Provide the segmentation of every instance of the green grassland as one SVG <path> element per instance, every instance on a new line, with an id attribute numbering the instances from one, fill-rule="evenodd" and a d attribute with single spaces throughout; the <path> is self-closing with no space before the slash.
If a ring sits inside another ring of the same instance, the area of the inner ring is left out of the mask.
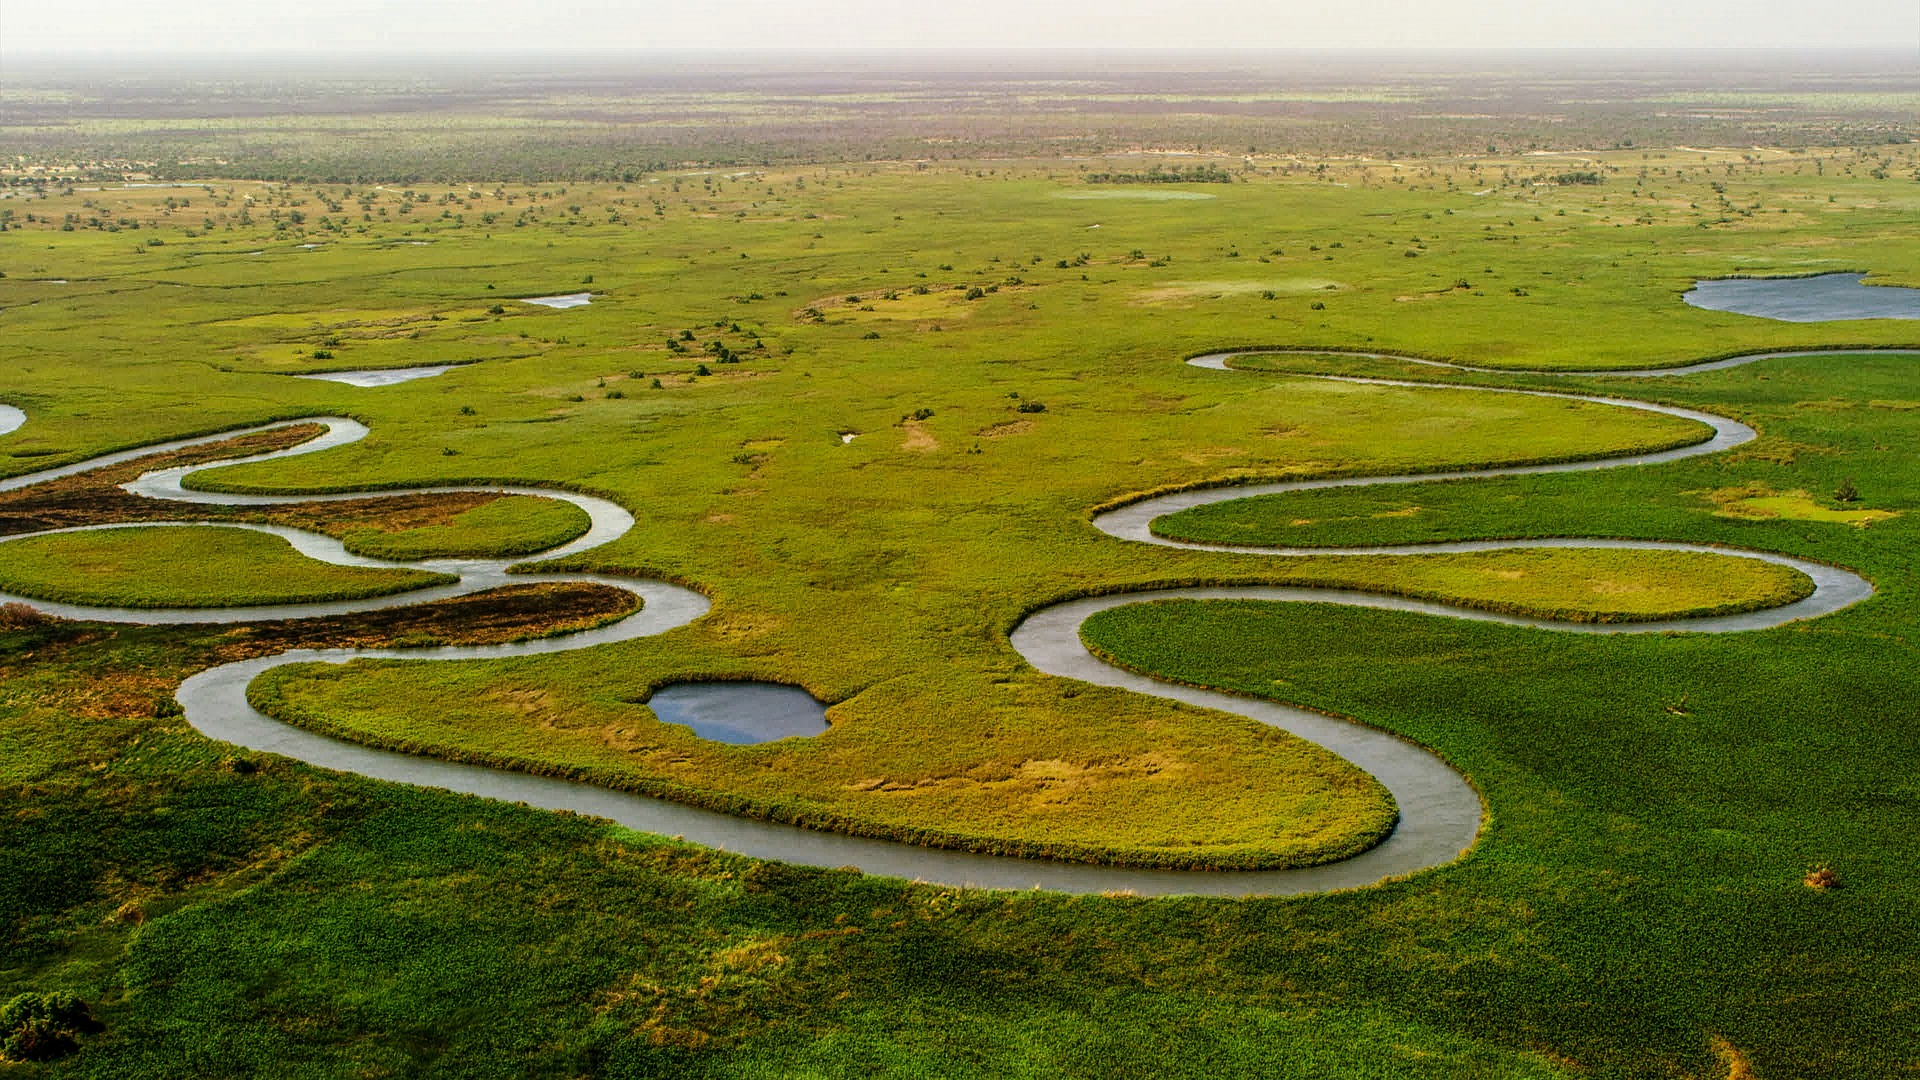
<path id="1" fill-rule="evenodd" d="M 1491 943 L 1477 957 L 1522 1026 L 1532 1017 L 1618 1010 L 1623 1044 L 1654 1041 L 1644 1024 L 1695 1025 L 1740 1047 L 1758 1075 L 1896 1075 L 1913 1057 L 1912 1010 L 1901 987 L 1911 983 L 1915 852 L 1903 839 L 1915 806 L 1912 761 L 1913 644 L 1893 628 L 1913 625 L 1911 603 L 1816 630 L 1782 630 L 1733 639 L 1555 638 L 1498 627 L 1298 605 L 1165 604 L 1101 614 L 1085 631 L 1104 653 L 1182 680 L 1341 711 L 1433 746 L 1482 784 L 1493 818 L 1475 859 L 1431 875 L 1434 918 L 1472 920 Z M 1801 882 L 1816 865 L 1833 866 L 1843 885 L 1823 894 Z M 1645 1004 L 1588 1004 L 1589 988 Z M 1360 901 L 1382 920 L 1397 905 Z"/>
<path id="2" fill-rule="evenodd" d="M 1460 1075 L 1527 1078 L 1569 1075 L 1540 1050 L 1464 1034 L 1457 1020 L 1334 996 L 1254 969 L 1291 937 L 1306 942 L 1347 920 L 1337 910 L 1291 932 L 1275 922 L 1289 905 L 1179 904 L 944 891 L 832 871 L 799 870 L 707 852 L 577 818 L 375 783 L 222 749 L 171 719 L 138 715 L 230 635 L 124 630 L 107 641 L 64 627 L 4 634 L 9 695 L 0 732 L 0 782 L 34 812 L 0 818 L 9 864 L 0 909 L 8 929 L 4 988 L 78 986 L 108 1026 L 80 1055 L 30 1074 L 164 1078 L 184 1072 L 437 1075 L 772 1076 L 869 1072 L 950 1076 L 1211 1076 L 1244 1068 L 1281 1076 L 1411 1077 L 1449 1068 Z M 1213 953 L 1231 954 L 1229 982 L 1200 974 Z M 73 671 L 112 673 L 74 694 Z M 57 664 L 20 665 L 29 650 Z"/>
<path id="3" fill-rule="evenodd" d="M 1170 537 L 1231 544 L 1317 546 L 1409 544 L 1450 539 L 1598 535 L 1711 543 L 1787 551 L 1792 544 L 1811 557 L 1857 568 L 1877 550 L 1900 550 L 1913 507 L 1920 506 L 1920 483 L 1902 450 L 1920 414 L 1920 396 L 1914 388 L 1915 357 L 1865 355 L 1775 361 L 1668 382 L 1554 380 L 1555 389 L 1611 392 L 1673 402 L 1743 418 L 1761 431 L 1760 439 L 1729 453 L 1587 478 L 1544 475 L 1441 482 L 1419 486 L 1308 491 L 1194 508 L 1157 520 L 1155 530 Z M 1610 503 L 1608 527 L 1581 526 L 1599 485 Z M 1399 377 L 1410 373 L 1390 363 L 1342 363 L 1340 370 Z M 1859 498 L 1842 504 L 1832 494 L 1852 479 Z M 1776 504 L 1780 493 L 1794 491 L 1803 497 Z M 1256 357 L 1238 363 L 1263 366 L 1272 358 Z"/>
<path id="4" fill-rule="evenodd" d="M 455 580 L 452 575 L 413 570 L 338 566 L 302 556 L 283 538 L 240 528 L 185 527 L 135 527 L 55 534 L 11 541 L 0 547 L 0 590 L 32 598 L 82 605 L 142 608 L 207 608 L 357 599 L 389 595 Z"/>
<path id="5" fill-rule="evenodd" d="M 417 523 L 404 519 L 396 520 L 375 502 L 361 518 L 330 517 L 318 524 L 319 530 L 340 538 L 348 551 L 363 556 L 396 561 L 472 557 L 502 558 L 534 554 L 560 546 L 584 534 L 591 523 L 587 513 L 572 503 L 529 496 L 512 495 L 491 499 L 440 520 Z"/>
<path id="6" fill-rule="evenodd" d="M 1371 846 L 1393 823 L 1392 808 L 1375 785 L 1324 753 L 1245 721 L 1170 722 L 1117 694 L 1097 715 L 1078 715 L 1071 745 L 1051 733 L 998 724 L 985 747 L 973 725 L 942 732 L 886 722 L 881 707 L 914 708 L 916 698 L 896 691 L 873 702 L 871 692 L 834 707 L 831 735 L 744 748 L 713 743 L 654 720 L 642 703 L 650 690 L 607 670 L 608 657 L 591 652 L 535 664 L 290 666 L 266 674 L 252 688 L 255 707 L 294 724 L 385 747 L 580 779 L 759 817 L 968 850 L 1142 865 L 1267 869 L 1325 861 Z M 1375 557 L 1291 561 L 1261 578 L 1276 583 L 1369 589 L 1512 613 L 1608 622 L 1746 610 L 1791 602 L 1812 590 L 1796 570 L 1747 560 L 1677 552 L 1517 551 L 1395 559 Z M 705 668 L 686 644 L 666 641 L 650 650 L 626 650 L 648 670 L 673 670 L 652 658 L 677 645 L 682 680 L 717 671 L 731 677 L 798 679 L 803 671 L 774 657 L 744 668 L 708 647 Z M 1033 699 L 1002 690 L 1004 716 Z"/>
<path id="7" fill-rule="evenodd" d="M 1193 370 L 1182 357 L 1243 344 L 1383 349 L 1509 368 L 1650 366 L 1762 348 L 1916 344 L 1912 323 L 1784 324 L 1692 309 L 1677 298 L 1696 276 L 1870 268 L 1883 281 L 1920 285 L 1920 199 L 1910 146 L 1735 158 L 1656 150 L 1595 154 L 1604 184 L 1558 185 L 1528 159 L 1253 170 L 1195 200 L 1059 199 L 1093 189 L 1066 163 L 877 164 L 654 175 L 622 185 L 288 186 L 242 182 L 18 199 L 0 245 L 0 396 L 31 419 L 0 442 L 0 473 L 16 474 L 154 440 L 294 416 L 353 415 L 372 435 L 327 453 L 203 473 L 197 484 L 248 491 L 358 490 L 469 482 L 558 485 L 615 499 L 635 512 L 635 530 L 568 568 L 671 576 L 711 595 L 713 614 L 666 636 L 533 660 L 282 670 L 253 693 L 277 713 L 369 741 L 576 775 L 771 817 L 971 847 L 1167 865 L 1272 865 L 1323 858 L 1368 842 L 1392 812 L 1372 782 L 1321 751 L 1219 715 L 1035 675 L 1004 640 L 1023 612 L 1073 594 L 1175 582 L 1305 581 L 1598 619 L 1741 607 L 1797 595 L 1801 580 L 1741 559 L 1616 552 L 1287 560 L 1121 544 L 1086 524 L 1095 506 L 1197 484 L 1602 456 L 1704 439 L 1695 423 L 1592 404 Z M 1490 832 L 1463 864 L 1351 895 L 1242 903 L 961 893 L 717 857 L 593 824 L 247 758 L 244 770 L 164 713 L 171 686 L 217 651 L 211 630 L 21 629 L 0 638 L 0 757 L 29 817 L 7 821 L 1 990 L 73 988 L 100 1005 L 108 1030 L 56 1073 L 155 1075 L 194 1061 L 241 1071 L 654 1075 L 910 1074 L 1725 1075 L 1718 1038 L 1765 1075 L 1881 1076 L 1917 1056 L 1909 1024 L 1881 1022 L 1920 946 L 1898 923 L 1912 907 L 1911 735 L 1912 513 L 1858 526 L 1791 516 L 1728 518 L 1709 493 L 1755 484 L 1820 499 L 1853 476 L 1868 509 L 1911 510 L 1911 357 L 1770 362 L 1673 381 L 1573 379 L 1550 383 L 1728 412 L 1762 429 L 1750 448 L 1654 468 L 1298 496 L 1219 508 L 1206 525 L 1236 542 L 1339 544 L 1525 535 L 1639 536 L 1766 548 L 1861 569 L 1881 595 L 1820 623 L 1738 638 L 1593 640 L 1411 616 L 1299 608 L 1243 622 L 1228 672 L 1115 638 L 1130 661 L 1357 716 L 1438 748 L 1487 794 Z M 716 747 L 654 722 L 642 703 L 655 685 L 703 676 L 790 681 L 831 703 L 832 731 L 791 745 Z M 292 372 L 475 360 L 442 376 L 373 390 L 284 377 Z M 472 527 L 559 537 L 560 518 L 505 499 Z M 1405 364 L 1306 358 L 1278 365 L 1400 374 Z M 1798 882 L 1812 862 L 1833 861 L 1847 886 L 1817 894 Z M 512 299 L 579 291 L 592 306 L 555 312 Z"/>

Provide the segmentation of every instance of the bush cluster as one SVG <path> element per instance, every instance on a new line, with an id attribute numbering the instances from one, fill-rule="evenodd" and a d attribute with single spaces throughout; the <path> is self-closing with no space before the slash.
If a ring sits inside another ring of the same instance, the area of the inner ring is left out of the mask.
<path id="1" fill-rule="evenodd" d="M 47 1061 L 77 1051 L 79 1036 L 100 1030 L 87 1005 L 69 992 L 32 993 L 19 994 L 0 1008 L 0 1054 L 7 1060 L 17 1062 Z"/>
<path id="2" fill-rule="evenodd" d="M 27 604 L 19 602 L 0 603 L 0 631 L 26 629 L 42 625 L 51 621 L 51 617 Z"/>

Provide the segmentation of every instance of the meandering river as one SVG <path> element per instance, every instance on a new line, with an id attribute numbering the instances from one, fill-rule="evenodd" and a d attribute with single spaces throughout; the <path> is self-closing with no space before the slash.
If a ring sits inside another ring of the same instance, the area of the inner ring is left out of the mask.
<path id="1" fill-rule="evenodd" d="M 177 694 L 188 722 L 208 737 L 366 776 L 600 816 L 636 828 L 758 857 L 964 886 L 1092 892 L 1229 895 L 1288 894 L 1354 887 L 1452 862 L 1472 847 L 1484 810 L 1468 780 L 1427 749 L 1372 728 L 1280 704 L 1165 683 L 1106 664 L 1084 648 L 1078 628 L 1094 611 L 1166 598 L 1318 602 L 1427 613 L 1583 634 L 1750 631 L 1829 614 L 1872 595 L 1872 585 L 1850 571 L 1774 553 L 1664 542 L 1573 539 L 1468 542 L 1340 549 L 1250 548 L 1188 544 L 1152 535 L 1151 520 L 1191 506 L 1287 491 L 1632 467 L 1721 452 L 1755 438 L 1750 426 L 1711 414 L 1629 399 L 1469 386 L 1479 392 L 1563 398 L 1682 417 L 1704 424 L 1702 441 L 1676 449 L 1566 463 L 1196 490 L 1144 500 L 1098 515 L 1092 524 L 1117 540 L 1267 555 L 1381 555 L 1506 549 L 1591 547 L 1703 551 L 1788 565 L 1813 579 L 1816 591 L 1800 601 L 1768 610 L 1705 618 L 1622 624 L 1566 623 L 1345 590 L 1256 587 L 1152 590 L 1061 602 L 1033 612 L 1010 634 L 1009 645 L 1038 671 L 1243 715 L 1322 745 L 1375 776 L 1393 796 L 1401 814 L 1397 827 L 1381 844 L 1352 858 L 1315 867 L 1259 872 L 1156 871 L 979 855 L 779 825 L 577 783 L 375 749 L 288 726 L 251 708 L 245 689 L 260 673 L 284 664 L 379 659 L 428 662 L 548 654 L 663 633 L 705 615 L 709 602 L 697 592 L 664 582 L 573 573 L 508 575 L 510 564 L 548 561 L 601 546 L 631 529 L 632 515 L 611 501 L 545 488 L 463 486 L 305 496 L 236 495 L 187 490 L 181 481 L 195 471 L 324 451 L 365 437 L 367 428 L 348 418 L 319 418 L 325 433 L 289 450 L 146 473 L 124 486 L 138 495 L 181 503 L 183 521 L 192 521 L 192 504 L 265 505 L 446 492 L 489 491 L 564 499 L 587 511 L 591 524 L 584 536 L 528 560 L 454 559 L 399 562 L 350 555 L 336 539 L 300 530 L 250 525 L 285 537 L 311 558 L 347 565 L 428 569 L 455 575 L 458 581 L 406 594 L 358 601 L 220 609 L 135 610 L 56 604 L 0 595 L 66 618 L 132 623 L 229 623 L 342 614 L 472 593 L 527 580 L 592 581 L 624 589 L 644 600 L 639 613 L 589 631 L 509 644 L 420 648 L 298 650 L 216 667 L 185 680 Z M 817 731 L 810 709 L 775 693 L 766 697 L 762 716 L 734 716 L 709 730 L 741 740 Z M 276 424 L 127 451 L 0 482 L 2 492 L 144 456 L 286 426 Z M 1818 351 L 1761 354 L 1651 371 L 1558 374 L 1682 375 L 1775 357 L 1828 355 Z M 1460 387 L 1400 380 L 1305 376 L 1412 389 Z M 696 690 L 682 720 L 697 727 L 714 694 Z M 1189 361 L 1210 371 L 1229 372 L 1229 353 Z M 0 433 L 18 412 L 0 405 Z M 672 696 L 663 691 L 662 718 L 674 717 Z"/>

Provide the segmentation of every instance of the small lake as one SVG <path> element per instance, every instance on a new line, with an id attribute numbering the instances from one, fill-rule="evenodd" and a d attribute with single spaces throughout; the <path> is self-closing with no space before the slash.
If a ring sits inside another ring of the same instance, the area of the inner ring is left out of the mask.
<path id="1" fill-rule="evenodd" d="M 819 735 L 828 729 L 824 705 L 797 687 L 763 682 L 697 682 L 671 684 L 658 690 L 647 703 L 662 722 L 686 725 L 702 738 L 733 744 L 763 743 L 790 737 Z"/>
<path id="2" fill-rule="evenodd" d="M 1700 308 L 1792 322 L 1812 322 L 1882 318 L 1899 319 L 1920 319 L 1920 289 L 1890 286 L 1863 286 L 1864 273 L 1836 273 L 1800 278 L 1751 278 L 1700 280 L 1682 297 L 1687 304 Z"/>
<path id="3" fill-rule="evenodd" d="M 27 418 L 25 412 L 15 407 L 0 403 L 0 435 L 10 433 L 23 425 Z"/>
<path id="4" fill-rule="evenodd" d="M 294 377 L 306 379 L 335 382 L 358 387 L 380 387 L 440 375 L 461 365 L 445 364 L 404 368 L 313 373 L 299 374 Z"/>
<path id="5" fill-rule="evenodd" d="M 521 298 L 520 302 L 543 306 L 556 309 L 567 309 L 589 305 L 593 294 L 581 293 L 531 298 Z"/>

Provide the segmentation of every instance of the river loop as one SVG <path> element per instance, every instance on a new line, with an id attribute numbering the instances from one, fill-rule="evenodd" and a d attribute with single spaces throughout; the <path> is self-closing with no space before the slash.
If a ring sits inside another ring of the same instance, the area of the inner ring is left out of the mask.
<path id="1" fill-rule="evenodd" d="M 508 574 L 509 565 L 536 564 L 596 548 L 625 534 L 634 523 L 630 512 L 607 500 L 549 488 L 459 486 L 301 496 L 264 496 L 188 490 L 182 481 L 199 470 L 319 452 L 357 441 L 368 429 L 349 418 L 326 417 L 272 424 L 125 451 L 0 482 L 4 492 L 155 454 L 298 424 L 323 424 L 324 433 L 288 450 L 145 473 L 123 487 L 134 494 L 182 503 L 182 524 L 193 524 L 192 504 L 275 505 L 439 493 L 486 491 L 563 499 L 587 511 L 591 524 L 584 536 L 529 559 L 450 559 L 398 562 L 352 555 L 336 538 L 285 527 L 225 524 L 283 536 L 308 557 L 339 565 L 420 569 L 452 574 L 456 582 L 367 600 L 217 609 L 123 609 L 52 603 L 0 594 L 62 618 L 136 624 L 231 623 L 338 615 L 466 595 L 528 580 L 596 582 L 632 592 L 644 601 L 639 612 L 612 623 L 572 634 L 503 644 L 414 648 L 296 650 L 215 667 L 186 679 L 176 694 L 189 724 L 210 738 L 364 776 L 602 817 L 622 825 L 755 857 L 961 886 L 1087 893 L 1281 895 L 1360 887 L 1455 861 L 1473 846 L 1484 816 L 1480 798 L 1467 779 L 1423 747 L 1374 728 L 1281 704 L 1166 683 L 1109 665 L 1085 649 L 1078 628 L 1095 611 L 1161 599 L 1256 600 L 1332 603 L 1446 616 L 1584 634 L 1751 631 L 1829 614 L 1873 595 L 1870 583 L 1850 571 L 1774 553 L 1668 542 L 1584 539 L 1478 541 L 1356 548 L 1266 548 L 1192 544 L 1153 535 L 1153 519 L 1195 506 L 1281 492 L 1632 467 L 1721 452 L 1754 439 L 1751 426 L 1712 414 L 1616 397 L 1347 376 L 1293 375 L 1362 384 L 1504 393 L 1574 400 L 1676 416 L 1708 425 L 1709 439 L 1666 451 L 1550 464 L 1199 489 L 1150 498 L 1097 514 L 1092 526 L 1123 541 L 1274 557 L 1417 554 L 1538 548 L 1616 548 L 1703 552 L 1772 562 L 1807 574 L 1816 590 L 1800 601 L 1761 611 L 1690 619 L 1610 624 L 1558 622 L 1376 594 L 1319 588 L 1223 587 L 1151 590 L 1064 601 L 1032 612 L 1010 633 L 1010 646 L 1038 671 L 1246 716 L 1326 747 L 1376 778 L 1394 797 L 1400 820 L 1386 840 L 1359 855 L 1323 865 L 1272 871 L 1183 871 L 1149 870 L 972 854 L 770 823 L 574 782 L 381 750 L 296 728 L 260 714 L 247 702 L 246 687 L 266 670 L 289 664 L 363 659 L 433 661 L 529 656 L 568 651 L 663 633 L 699 619 L 710 607 L 703 595 L 665 582 L 574 573 Z M 1501 372 L 1511 374 L 1666 376 L 1720 369 L 1764 359 L 1832 355 L 1860 349 L 1760 353 L 1663 369 L 1608 372 Z M 1238 353 L 1214 353 L 1189 360 L 1196 367 L 1223 372 Z M 0 405 L 0 435 L 25 421 L 19 410 Z M 1433 361 L 1415 362 L 1470 371 L 1482 369 Z M 1383 354 L 1350 352 L 1343 355 L 1409 360 Z"/>

